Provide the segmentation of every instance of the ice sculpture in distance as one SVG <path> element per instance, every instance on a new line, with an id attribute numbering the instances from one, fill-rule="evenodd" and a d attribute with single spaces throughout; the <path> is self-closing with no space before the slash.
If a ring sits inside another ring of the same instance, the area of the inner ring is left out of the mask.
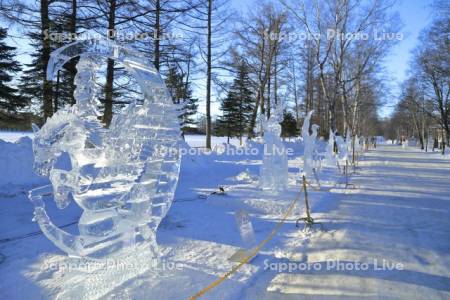
<path id="1" fill-rule="evenodd" d="M 280 138 L 281 132 L 281 123 L 283 114 L 281 105 L 277 105 L 275 112 L 264 124 L 264 149 L 263 162 L 260 171 L 260 180 L 259 184 L 262 189 L 275 193 L 282 192 L 287 188 L 288 182 L 288 165 L 287 154 L 282 139 Z"/>
<path id="2" fill-rule="evenodd" d="M 69 44 L 53 52 L 48 65 L 47 74 L 49 81 L 66 62 L 75 57 L 80 57 L 77 67 L 75 98 L 77 104 L 61 108 L 39 129 L 34 125 L 35 135 L 33 149 L 35 157 L 34 165 L 36 172 L 50 177 L 51 185 L 34 189 L 29 192 L 29 197 L 34 206 L 34 218 L 45 235 L 58 247 L 71 256 L 100 259 L 128 253 L 136 253 L 137 249 L 151 249 L 150 253 L 157 257 L 158 251 L 155 236 L 159 224 L 170 208 L 178 179 L 180 162 L 179 150 L 180 134 L 177 111 L 159 74 L 141 54 L 118 45 L 109 40 L 90 39 Z M 97 117 L 98 100 L 95 79 L 100 60 L 108 58 L 113 59 L 124 67 L 137 80 L 144 97 L 143 103 L 133 102 L 124 110 L 114 115 L 109 129 L 103 128 Z M 79 235 L 73 235 L 55 226 L 47 214 L 43 197 L 51 191 L 59 209 L 63 209 L 73 200 L 83 211 L 78 223 Z M 70 157 L 70 166 L 66 169 L 59 168 L 56 163 L 63 153 Z"/>
<path id="3" fill-rule="evenodd" d="M 355 135 L 355 152 L 359 152 L 358 153 L 362 152 L 363 148 L 362 147 L 361 141 L 362 141 L 361 137 L 360 137 L 357 135 Z"/>
<path id="4" fill-rule="evenodd" d="M 347 145 L 346 143 L 342 136 L 338 135 L 336 135 L 335 138 L 338 150 L 338 158 L 340 161 L 344 161 L 344 164 L 348 157 Z"/>
<path id="5" fill-rule="evenodd" d="M 307 177 L 313 175 L 314 152 L 316 148 L 316 139 L 318 134 L 318 130 L 319 126 L 315 124 L 311 125 L 312 134 L 309 133 L 310 121 L 312 115 L 315 110 L 311 110 L 305 118 L 302 128 L 302 135 L 304 146 L 303 166 L 303 170 L 302 175 L 305 175 Z"/>
<path id="6" fill-rule="evenodd" d="M 345 141 L 345 142 L 347 146 L 347 153 L 348 159 L 352 159 L 351 158 L 353 154 L 353 148 L 354 146 L 352 138 L 352 130 L 349 128 L 347 128 L 346 136 Z"/>
<path id="7" fill-rule="evenodd" d="M 334 151 L 335 139 L 335 135 L 331 128 L 330 127 L 329 135 L 329 139 L 326 148 L 325 158 L 325 162 L 327 166 L 336 166 L 336 156 Z"/>

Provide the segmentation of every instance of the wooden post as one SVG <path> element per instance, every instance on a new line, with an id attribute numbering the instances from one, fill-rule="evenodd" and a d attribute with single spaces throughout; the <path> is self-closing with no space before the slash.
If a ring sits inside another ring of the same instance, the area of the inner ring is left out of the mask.
<path id="1" fill-rule="evenodd" d="M 307 189 L 306 184 L 306 178 L 303 174 L 302 179 L 303 177 L 303 186 L 305 197 L 305 205 L 307 218 L 306 219 L 307 221 L 312 220 L 310 213 L 310 209 L 309 205 Z"/>
<path id="2" fill-rule="evenodd" d="M 354 166 L 355 162 L 355 149 L 356 135 L 353 135 L 352 142 L 352 163 Z"/>
<path id="3" fill-rule="evenodd" d="M 348 161 L 346 158 L 346 164 L 344 170 L 346 181 L 346 188 L 348 185 Z"/>

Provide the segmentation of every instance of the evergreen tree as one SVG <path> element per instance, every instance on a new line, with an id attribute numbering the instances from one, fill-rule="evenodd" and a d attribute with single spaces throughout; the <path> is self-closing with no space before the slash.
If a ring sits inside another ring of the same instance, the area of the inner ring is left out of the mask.
<path id="1" fill-rule="evenodd" d="M 41 45 L 39 33 L 33 31 L 27 34 L 30 40 L 30 45 L 36 50 L 30 54 L 31 58 L 31 62 L 23 66 L 27 67 L 23 71 L 20 80 L 19 88 L 21 97 L 27 101 L 31 106 L 32 112 L 38 115 L 42 115 L 43 107 L 43 76 L 44 78 L 41 56 L 42 45 Z"/>
<path id="2" fill-rule="evenodd" d="M 183 133 L 191 132 L 194 131 L 194 125 L 196 125 L 196 121 L 194 118 L 197 112 L 198 106 L 198 99 L 192 97 L 192 92 L 188 87 L 186 90 L 186 96 L 183 100 L 182 103 L 181 114 L 179 115 L 181 128 L 182 128 Z"/>
<path id="3" fill-rule="evenodd" d="M 237 75 L 226 97 L 221 104 L 222 116 L 218 118 L 216 126 L 217 133 L 228 137 L 228 142 L 230 137 L 238 137 L 242 145 L 242 140 L 250 121 L 254 107 L 254 102 L 253 93 L 250 89 L 251 83 L 249 77 L 248 67 L 242 62 L 240 62 L 237 67 Z"/>
<path id="4" fill-rule="evenodd" d="M 169 68 L 167 77 L 165 81 L 171 95 L 173 103 L 181 105 L 179 119 L 181 128 L 184 134 L 185 133 L 194 131 L 193 127 L 196 123 L 194 117 L 197 112 L 198 106 L 198 99 L 192 97 L 192 91 L 189 82 L 185 82 L 184 75 L 178 72 L 176 67 L 171 67 Z"/>
<path id="5" fill-rule="evenodd" d="M 296 120 L 294 116 L 291 112 L 287 112 L 285 111 L 283 115 L 283 121 L 281 122 L 282 130 L 281 136 L 284 137 L 289 137 L 298 136 L 299 132 L 298 127 L 297 129 L 297 124 Z"/>
<path id="6" fill-rule="evenodd" d="M 167 77 L 165 81 L 167 87 L 172 98 L 173 103 L 176 104 L 180 104 L 182 99 L 184 98 L 184 89 L 185 85 L 183 81 L 183 75 L 178 72 L 176 68 L 177 67 L 171 66 L 168 71 Z"/>
<path id="7" fill-rule="evenodd" d="M 230 92 L 227 97 L 222 101 L 220 108 L 222 112 L 222 116 L 217 119 L 216 126 L 216 133 L 220 136 L 228 136 L 228 144 L 230 138 L 236 136 L 237 127 L 235 120 L 235 115 L 239 112 L 237 112 L 235 103 L 236 99 L 232 97 Z"/>
<path id="8" fill-rule="evenodd" d="M 10 118 L 13 114 L 17 113 L 17 110 L 27 105 L 27 102 L 23 98 L 18 95 L 18 89 L 12 86 L 11 83 L 13 79 L 13 75 L 21 70 L 20 64 L 14 59 L 16 47 L 8 46 L 4 40 L 7 36 L 7 30 L 0 27 L 0 118 L 3 122 Z"/>

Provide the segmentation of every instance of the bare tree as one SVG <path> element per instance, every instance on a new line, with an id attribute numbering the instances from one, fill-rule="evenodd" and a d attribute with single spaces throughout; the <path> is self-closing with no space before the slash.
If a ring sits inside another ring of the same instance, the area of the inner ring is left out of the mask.
<path id="1" fill-rule="evenodd" d="M 287 17 L 286 13 L 277 8 L 272 4 L 260 4 L 254 11 L 250 12 L 248 16 L 242 21 L 241 28 L 236 34 L 239 40 L 239 45 L 243 52 L 248 65 L 249 65 L 256 91 L 256 102 L 248 130 L 248 138 L 254 137 L 254 130 L 258 113 L 258 108 L 262 115 L 266 115 L 266 104 L 265 93 L 272 74 L 273 65 L 282 40 L 281 35 L 283 28 L 286 24 Z"/>
<path id="2" fill-rule="evenodd" d="M 435 19 L 431 26 L 424 30 L 420 37 L 421 44 L 418 48 L 415 57 L 415 65 L 418 72 L 418 76 L 424 83 L 424 91 L 428 98 L 433 104 L 433 111 L 431 113 L 436 116 L 439 124 L 446 134 L 446 144 L 448 145 L 450 137 L 450 102 L 449 98 L 450 90 L 450 54 L 448 50 L 448 35 L 450 31 L 450 20 L 448 16 Z"/>
<path id="3" fill-rule="evenodd" d="M 206 148 L 211 149 L 211 137 L 213 128 L 211 112 L 211 108 L 213 85 L 215 81 L 216 74 L 214 73 L 214 69 L 221 68 L 222 63 L 221 58 L 226 55 L 227 45 L 229 43 L 228 34 L 228 27 L 232 19 L 233 10 L 229 9 L 229 0 L 202 0 L 200 4 L 195 6 L 190 17 L 193 19 L 191 24 L 187 27 L 191 30 L 193 30 L 197 33 L 198 53 L 205 67 L 204 71 L 206 75 L 206 85 L 205 89 L 206 95 L 205 99 L 206 113 Z"/>
<path id="4" fill-rule="evenodd" d="M 298 4 L 291 4 L 284 0 L 280 0 L 297 20 L 301 30 L 307 34 L 312 45 L 305 48 L 314 52 L 315 64 L 318 70 L 318 77 L 321 89 L 320 94 L 326 102 L 328 110 L 329 127 L 334 131 L 337 127 L 337 115 L 341 116 L 342 131 L 346 131 L 346 127 L 353 127 L 359 103 L 359 91 L 363 77 L 374 70 L 374 65 L 380 64 L 381 58 L 387 51 L 394 41 L 388 41 L 378 42 L 374 31 L 388 28 L 392 30 L 395 17 L 388 13 L 394 1 L 386 0 L 358 1 L 345 0 L 327 1 L 303 1 Z M 307 58 L 306 95 L 306 110 L 312 109 L 311 72 L 310 60 Z M 338 113 L 336 104 L 340 104 L 340 112 Z"/>

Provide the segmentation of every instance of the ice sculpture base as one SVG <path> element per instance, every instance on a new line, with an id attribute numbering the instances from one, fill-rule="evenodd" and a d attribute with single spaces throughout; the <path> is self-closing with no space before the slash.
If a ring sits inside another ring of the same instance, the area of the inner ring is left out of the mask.
<path id="1" fill-rule="evenodd" d="M 256 249 L 256 247 L 249 249 L 247 249 L 239 248 L 228 260 L 232 262 L 241 263 L 249 263 L 257 256 L 253 256 L 254 253 Z M 252 257 L 248 260 L 247 262 L 248 257 Z"/>
<path id="2" fill-rule="evenodd" d="M 67 257 L 62 264 L 67 267 L 61 287 L 61 292 L 58 299 L 98 299 L 110 293 L 127 281 L 136 277 L 142 274 L 153 270 L 157 271 L 160 258 L 154 255 L 155 251 L 151 247 L 151 243 L 145 243 L 138 246 L 134 247 L 133 251 L 126 252 L 122 252 L 123 254 L 100 260 L 94 260 L 89 258 L 71 257 Z"/>

